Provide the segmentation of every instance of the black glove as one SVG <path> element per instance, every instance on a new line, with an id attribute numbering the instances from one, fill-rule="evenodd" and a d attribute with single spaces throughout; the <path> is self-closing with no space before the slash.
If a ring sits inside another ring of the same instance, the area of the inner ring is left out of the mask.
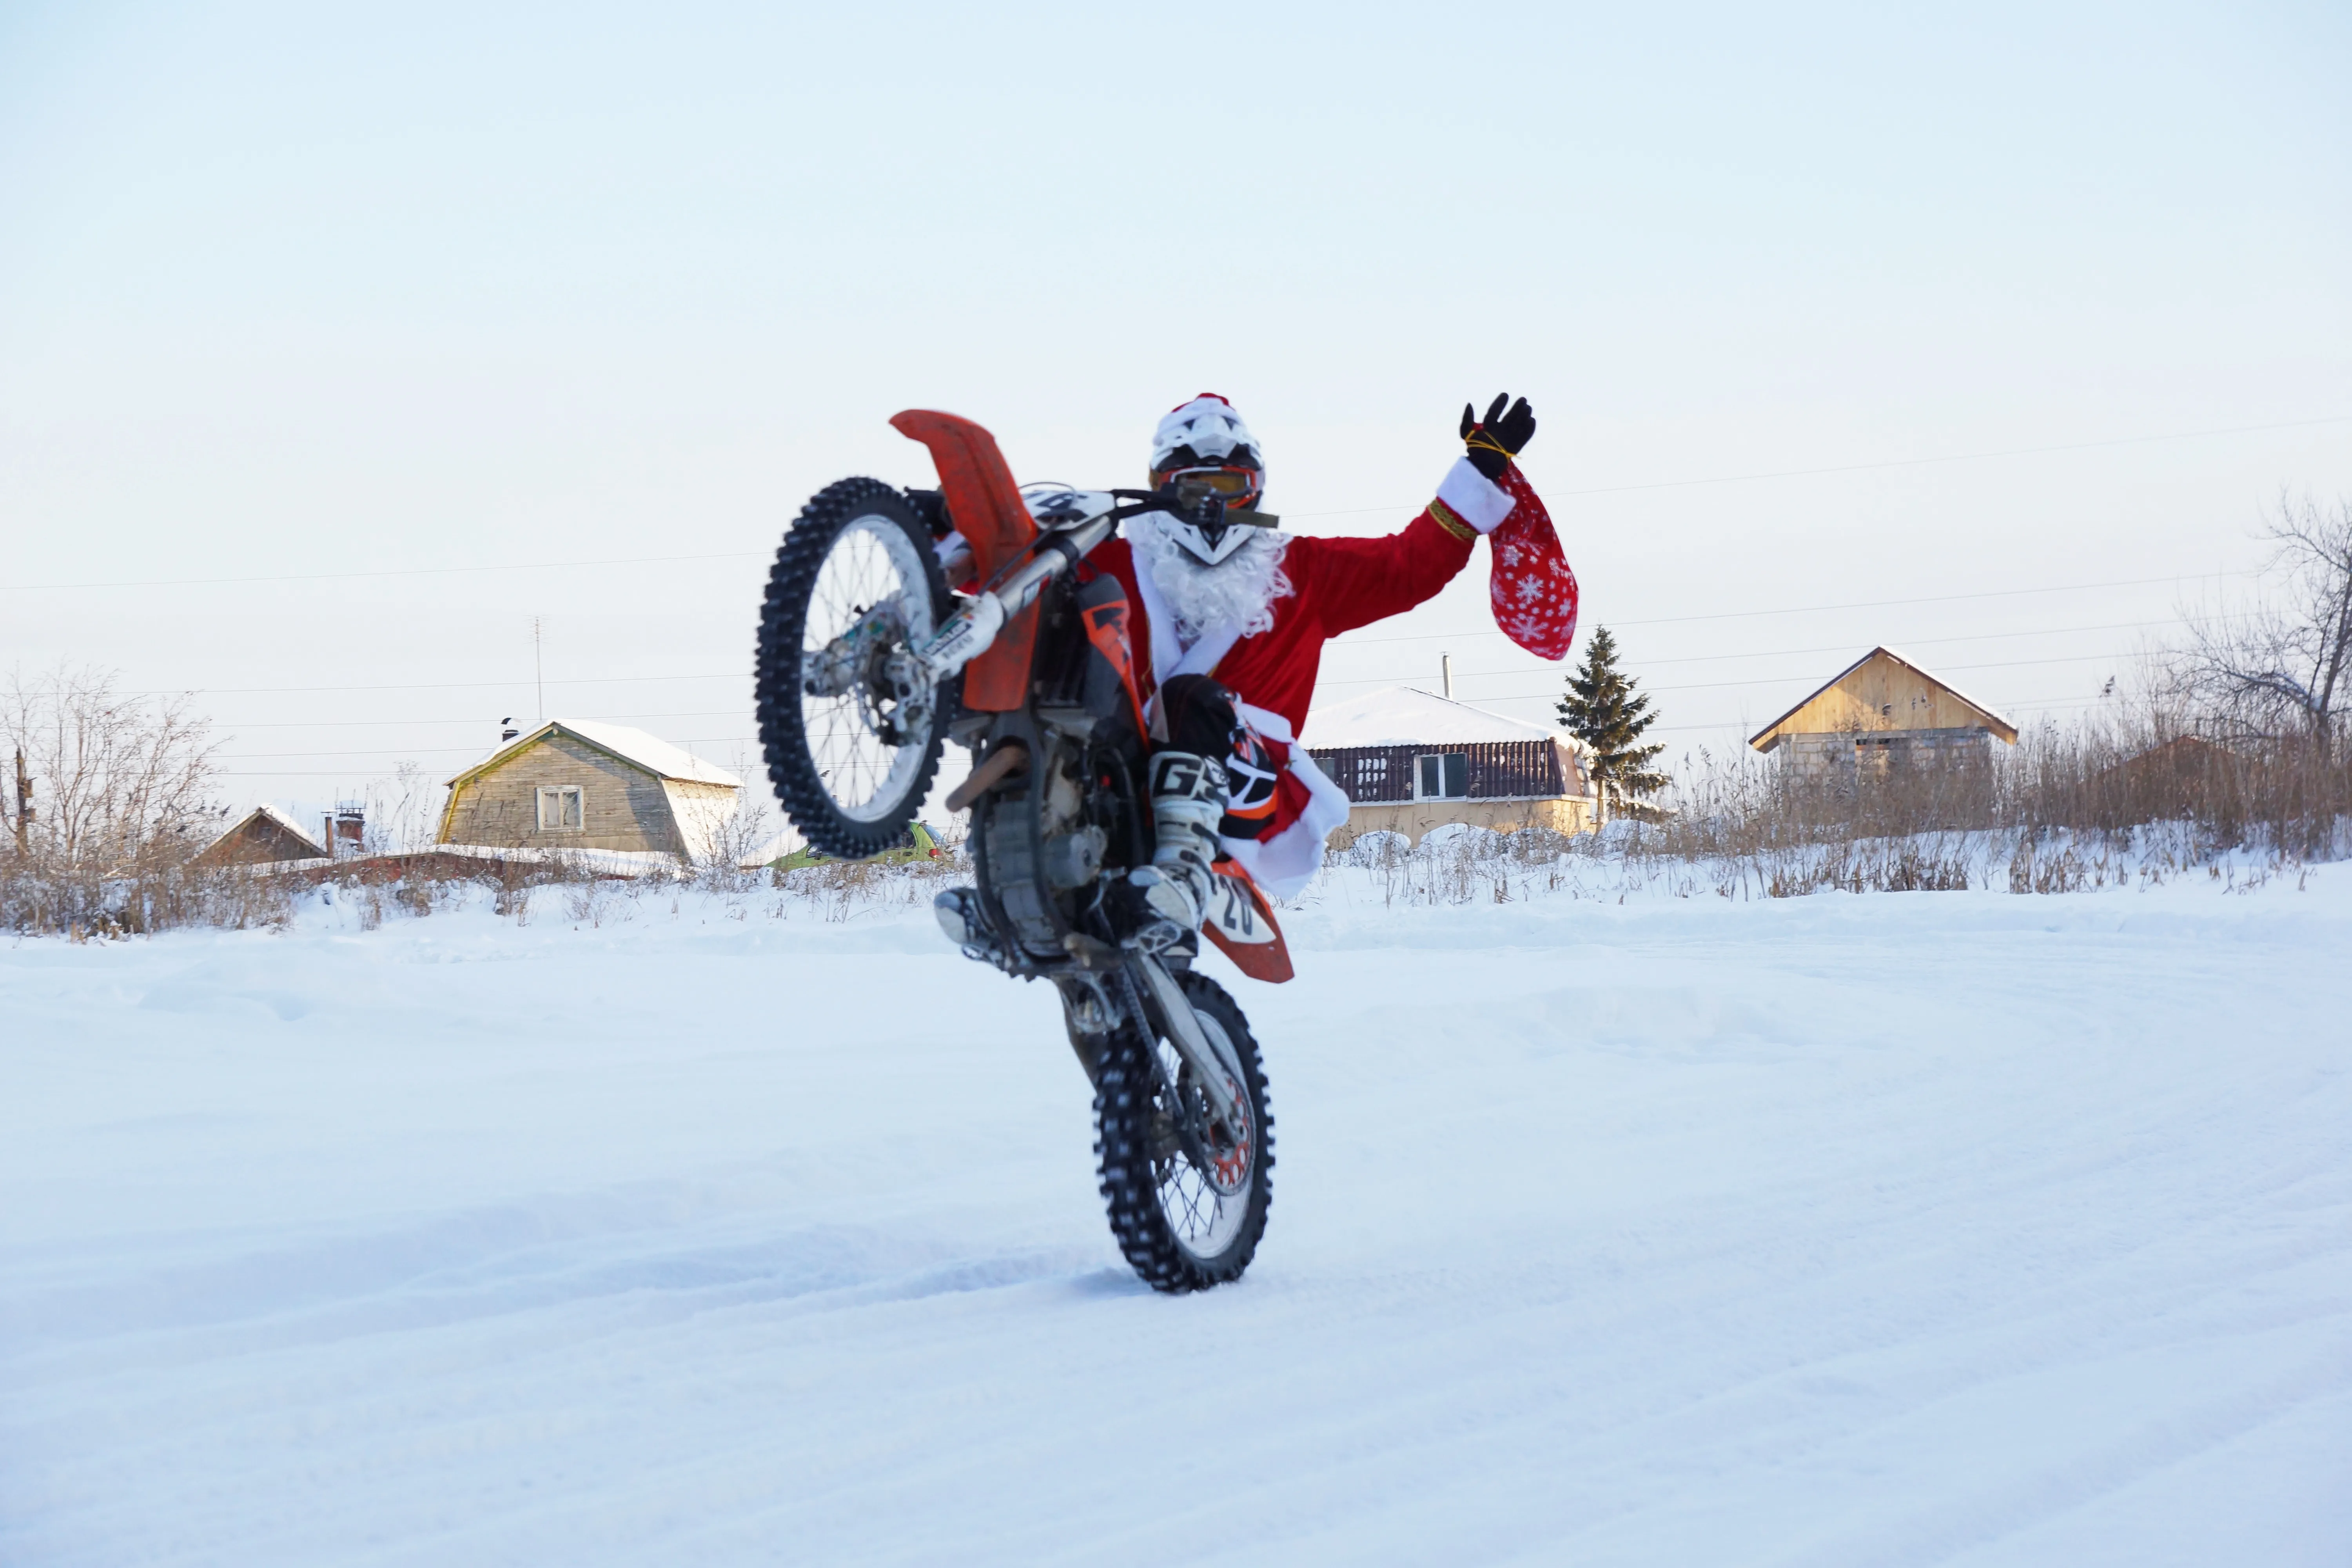
<path id="1" fill-rule="evenodd" d="M 1466 445 L 1468 459 L 1488 481 L 1497 483 L 1513 458 L 1531 440 L 1536 429 L 1536 417 L 1523 396 L 1507 409 L 1507 393 L 1495 397 L 1483 421 L 1474 419 L 1473 405 L 1466 403 L 1463 412 L 1460 433 Z"/>

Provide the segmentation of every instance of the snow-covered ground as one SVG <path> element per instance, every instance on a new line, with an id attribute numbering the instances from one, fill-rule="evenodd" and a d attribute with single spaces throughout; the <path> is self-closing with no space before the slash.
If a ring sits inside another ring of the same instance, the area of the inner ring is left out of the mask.
<path id="1" fill-rule="evenodd" d="M 1192 1299 L 1153 1297 L 1120 1264 L 1093 1191 L 1087 1098 L 1048 993 L 947 953 L 920 910 L 834 921 L 772 896 L 617 895 L 576 925 L 551 893 L 523 927 L 477 906 L 361 930 L 351 908 L 307 910 L 293 931 L 0 948 L 0 1563 L 305 1564 L 907 1563 L 2344 1564 L 2352 1542 L 2352 867 L 2235 894 L 2203 880 L 2042 899 L 1984 892 L 1390 907 L 1346 878 L 1293 920 L 1298 982 L 1237 988 L 1265 1046 L 1278 1128 L 1274 1220 L 1245 1282 Z"/>

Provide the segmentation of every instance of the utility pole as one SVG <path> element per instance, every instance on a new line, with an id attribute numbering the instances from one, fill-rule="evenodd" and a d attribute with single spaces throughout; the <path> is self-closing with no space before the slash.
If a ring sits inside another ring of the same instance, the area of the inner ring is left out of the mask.
<path id="1" fill-rule="evenodd" d="M 535 684 L 537 694 L 538 721 L 541 724 L 545 723 L 543 686 L 542 617 L 533 616 L 533 626 Z"/>
<path id="2" fill-rule="evenodd" d="M 17 852 L 20 858 L 29 857 L 29 829 L 34 815 L 31 781 L 23 751 L 20 746 L 15 752 L 15 775 L 16 805 L 14 823 L 14 832 Z"/>

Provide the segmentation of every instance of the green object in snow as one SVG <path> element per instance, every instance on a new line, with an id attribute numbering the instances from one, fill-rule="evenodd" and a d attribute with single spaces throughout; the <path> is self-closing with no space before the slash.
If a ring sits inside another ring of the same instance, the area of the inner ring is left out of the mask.
<path id="1" fill-rule="evenodd" d="M 929 829 L 918 821 L 909 827 L 896 845 L 862 859 L 862 864 L 902 865 L 923 859 L 941 858 L 946 852 Z M 804 847 L 769 863 L 770 867 L 782 872 L 839 861 L 838 858 Z"/>

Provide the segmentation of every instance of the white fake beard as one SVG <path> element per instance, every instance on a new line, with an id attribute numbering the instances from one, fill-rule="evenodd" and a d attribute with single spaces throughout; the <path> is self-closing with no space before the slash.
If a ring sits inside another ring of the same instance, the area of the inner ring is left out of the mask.
<path id="1" fill-rule="evenodd" d="M 1272 628 L 1276 601 L 1296 592 L 1281 565 L 1291 536 L 1278 531 L 1250 528 L 1244 545 L 1217 564 L 1206 564 L 1171 537 L 1155 518 L 1138 520 L 1142 525 L 1129 530 L 1129 542 L 1145 558 L 1144 564 L 1174 617 L 1179 643 L 1188 647 L 1211 629 L 1238 622 L 1241 637 L 1257 635 Z"/>

